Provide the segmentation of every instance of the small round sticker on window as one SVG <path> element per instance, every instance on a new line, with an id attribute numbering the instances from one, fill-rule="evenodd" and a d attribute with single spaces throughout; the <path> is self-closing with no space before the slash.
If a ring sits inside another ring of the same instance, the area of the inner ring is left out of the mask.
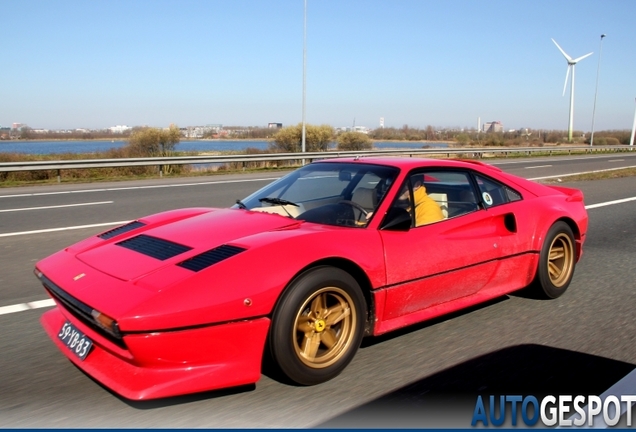
<path id="1" fill-rule="evenodd" d="M 485 203 L 490 206 L 491 205 L 493 204 L 493 200 L 491 196 L 488 192 L 483 192 L 482 195 L 482 197 Z"/>

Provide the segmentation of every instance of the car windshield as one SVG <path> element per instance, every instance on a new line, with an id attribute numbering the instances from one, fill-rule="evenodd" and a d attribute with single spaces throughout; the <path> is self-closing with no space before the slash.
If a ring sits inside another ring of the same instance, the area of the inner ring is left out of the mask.
<path id="1" fill-rule="evenodd" d="M 398 173 L 398 168 L 360 163 L 318 163 L 310 164 L 287 175 L 238 202 L 234 207 L 253 211 L 266 212 L 319 224 L 356 227 L 366 227 Z"/>

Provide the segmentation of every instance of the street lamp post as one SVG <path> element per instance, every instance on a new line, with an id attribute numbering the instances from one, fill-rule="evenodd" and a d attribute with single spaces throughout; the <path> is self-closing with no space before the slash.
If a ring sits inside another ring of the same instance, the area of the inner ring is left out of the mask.
<path id="1" fill-rule="evenodd" d="M 590 141 L 590 146 L 593 146 L 594 132 L 595 115 L 597 96 L 599 79 L 601 59 L 602 53 L 602 42 L 606 34 L 601 34 L 600 38 L 599 57 L 597 69 L 596 85 L 593 109 L 592 124 L 591 136 Z"/>
<path id="2" fill-rule="evenodd" d="M 633 124 L 630 141 L 630 146 L 632 146 L 633 148 L 634 140 L 634 136 L 636 132 L 636 109 L 635 112 Z"/>
<path id="3" fill-rule="evenodd" d="M 307 19 L 307 0 L 304 0 L 304 22 L 303 45 L 303 73 L 302 106 L 302 134 L 301 145 L 303 154 L 306 150 L 306 51 Z M 302 165 L 306 164 L 304 158 L 302 161 Z"/>

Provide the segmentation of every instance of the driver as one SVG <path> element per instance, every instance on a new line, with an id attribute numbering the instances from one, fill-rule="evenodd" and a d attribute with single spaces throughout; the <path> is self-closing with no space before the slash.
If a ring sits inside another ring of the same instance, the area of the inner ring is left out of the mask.
<path id="1" fill-rule="evenodd" d="M 420 176 L 412 178 L 413 190 L 413 195 L 415 206 L 415 225 L 416 227 L 436 222 L 445 218 L 440 207 L 431 197 L 427 195 L 425 186 L 423 184 Z M 410 213 L 411 207 L 410 200 L 410 196 L 407 184 L 405 184 L 399 200 L 409 203 L 407 209 Z"/>
<path id="2" fill-rule="evenodd" d="M 427 195 L 425 187 L 420 180 L 416 180 L 413 187 L 413 191 L 415 206 L 415 226 L 417 227 L 423 225 L 432 223 L 444 219 L 442 211 L 439 205 L 431 197 Z"/>

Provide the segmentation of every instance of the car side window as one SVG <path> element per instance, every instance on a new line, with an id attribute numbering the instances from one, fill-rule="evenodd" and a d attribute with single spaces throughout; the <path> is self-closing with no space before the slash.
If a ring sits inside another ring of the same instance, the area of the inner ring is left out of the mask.
<path id="1" fill-rule="evenodd" d="M 478 202 L 475 195 L 473 185 L 467 172 L 451 171 L 432 171 L 418 172 L 411 174 L 401 188 L 394 205 L 408 210 L 411 215 L 413 228 L 441 221 L 463 215 L 478 210 Z"/>
<path id="2" fill-rule="evenodd" d="M 475 176 L 479 188 L 482 200 L 486 208 L 521 200 L 522 198 L 521 194 L 511 188 L 496 181 L 480 175 Z"/>

